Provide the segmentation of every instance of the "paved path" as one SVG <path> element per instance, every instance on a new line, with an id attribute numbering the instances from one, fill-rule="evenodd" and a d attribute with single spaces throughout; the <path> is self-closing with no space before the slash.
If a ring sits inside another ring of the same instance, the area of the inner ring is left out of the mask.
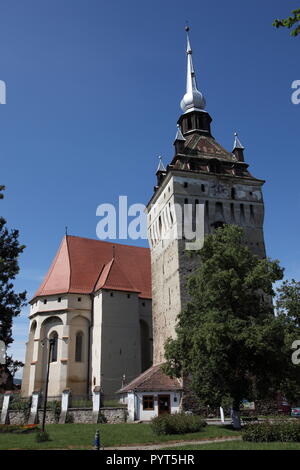
<path id="1" fill-rule="evenodd" d="M 214 443 L 220 442 L 237 441 L 243 440 L 241 436 L 235 436 L 237 437 L 232 437 L 216 438 L 201 440 L 184 441 L 176 442 L 172 441 L 166 442 L 160 444 L 146 445 L 134 446 L 112 447 L 105 447 L 104 450 L 124 450 L 128 451 L 135 450 L 157 450 L 172 447 L 177 448 L 175 447 L 190 445 L 198 445 Z"/>

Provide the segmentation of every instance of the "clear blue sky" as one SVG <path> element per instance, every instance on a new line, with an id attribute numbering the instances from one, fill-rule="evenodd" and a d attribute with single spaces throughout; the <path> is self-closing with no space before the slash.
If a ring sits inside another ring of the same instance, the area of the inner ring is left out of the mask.
<path id="1" fill-rule="evenodd" d="M 213 135 L 230 151 L 235 129 L 246 148 L 246 159 L 254 176 L 267 180 L 264 190 L 266 211 L 265 236 L 268 256 L 280 259 L 288 277 L 300 278 L 299 260 L 300 190 L 299 127 L 300 107 L 291 103 L 291 83 L 300 78 L 299 61 L 300 38 L 291 38 L 287 30 L 276 30 L 272 25 L 273 19 L 287 16 L 291 10 L 299 6 L 296 0 L 209 1 L 145 0 L 63 0 L 0 0 L 0 79 L 7 83 L 7 105 L 0 105 L 0 121 L 1 183 L 6 185 L 5 199 L 1 202 L 1 214 L 7 219 L 9 227 L 20 229 L 20 240 L 27 246 L 20 260 L 21 271 L 15 284 L 18 290 L 26 289 L 30 298 L 39 285 L 53 258 L 67 226 L 70 234 L 96 238 L 96 207 L 102 203 L 115 203 L 120 195 L 127 195 L 131 203 L 146 203 L 152 194 L 158 155 L 163 154 L 165 164 L 172 158 L 176 122 L 180 114 L 179 104 L 185 88 L 186 63 L 184 26 L 187 19 L 190 23 L 194 61 L 199 85 L 207 100 L 207 108 L 213 119 Z M 17 359 L 24 359 L 24 344 L 27 339 L 28 313 L 26 308 L 14 327 L 15 342 L 11 349 Z"/>

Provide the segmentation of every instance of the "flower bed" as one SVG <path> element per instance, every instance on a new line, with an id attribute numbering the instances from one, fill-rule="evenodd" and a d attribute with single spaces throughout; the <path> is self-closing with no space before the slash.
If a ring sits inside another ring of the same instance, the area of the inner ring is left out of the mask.
<path id="1" fill-rule="evenodd" d="M 38 425 L 34 424 L 29 424 L 31 425 L 0 425 L 0 433 L 28 433 L 33 432 L 40 429 L 39 428 Z"/>

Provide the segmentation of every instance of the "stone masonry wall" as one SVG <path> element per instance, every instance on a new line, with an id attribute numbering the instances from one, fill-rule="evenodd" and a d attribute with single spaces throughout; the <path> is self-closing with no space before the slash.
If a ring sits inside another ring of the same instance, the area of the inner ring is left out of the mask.
<path id="1" fill-rule="evenodd" d="M 107 423 L 112 424 L 121 423 L 125 423 L 127 419 L 127 408 L 113 408 L 107 407 L 100 409 L 100 413 L 106 417 Z M 67 415 L 67 423 L 75 423 L 92 424 L 92 409 L 69 409 Z M 22 411 L 9 410 L 8 415 L 8 424 L 17 425 L 23 425 L 27 424 L 28 420 Z M 58 416 L 56 420 L 54 414 L 51 410 L 47 410 L 46 415 L 46 424 L 53 424 L 58 423 Z M 43 415 L 43 411 L 38 409 L 38 424 L 42 423 Z"/>

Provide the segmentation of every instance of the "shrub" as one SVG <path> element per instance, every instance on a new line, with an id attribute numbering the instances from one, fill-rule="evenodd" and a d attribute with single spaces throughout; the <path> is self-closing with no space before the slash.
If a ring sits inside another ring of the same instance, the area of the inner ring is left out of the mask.
<path id="1" fill-rule="evenodd" d="M 267 422 L 250 424 L 246 426 L 243 430 L 243 440 L 253 442 L 273 442 L 277 441 L 282 442 L 300 442 L 300 421 L 293 421 L 281 420 L 280 422 L 276 423 Z"/>
<path id="2" fill-rule="evenodd" d="M 41 442 L 45 442 L 50 440 L 49 435 L 47 432 L 39 431 L 38 433 L 37 431 L 36 438 L 36 442 L 40 443 Z"/>
<path id="3" fill-rule="evenodd" d="M 206 425 L 206 421 L 202 418 L 200 416 L 188 415 L 184 413 L 178 413 L 170 415 L 168 414 L 156 417 L 151 420 L 151 426 L 154 433 L 158 435 L 165 434 L 181 434 L 197 432 L 201 430 Z"/>

